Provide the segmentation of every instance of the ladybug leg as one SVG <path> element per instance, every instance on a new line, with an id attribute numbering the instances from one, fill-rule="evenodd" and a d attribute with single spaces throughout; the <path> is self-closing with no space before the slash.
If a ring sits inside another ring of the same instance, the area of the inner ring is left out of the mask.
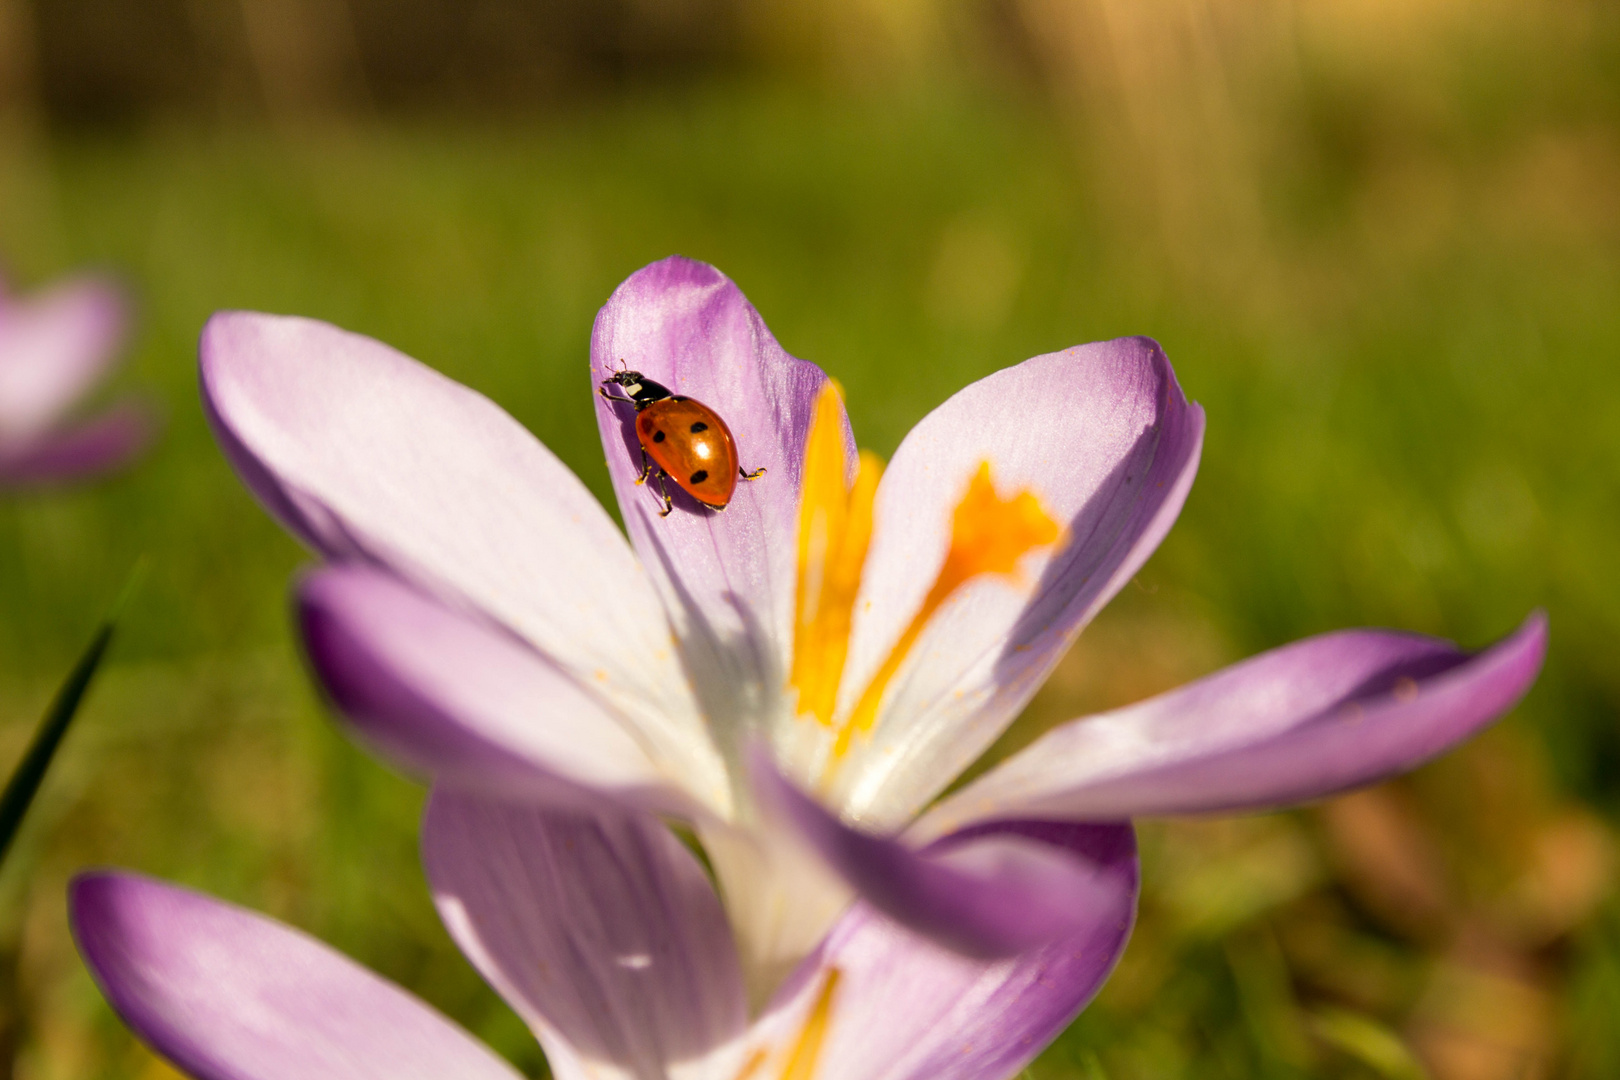
<path id="1" fill-rule="evenodd" d="M 756 479 L 767 471 L 766 467 L 760 467 L 752 472 L 747 471 L 739 466 L 739 474 L 743 480 L 752 480 Z"/>
<path id="2" fill-rule="evenodd" d="M 609 402 L 635 404 L 634 399 L 628 397 L 609 394 L 605 386 L 599 386 L 598 391 L 599 395 Z"/>
<path id="3" fill-rule="evenodd" d="M 660 513 L 660 517 L 667 517 L 673 511 L 672 500 L 665 487 L 664 483 L 665 473 L 661 469 L 653 478 L 654 485 L 657 489 L 658 494 L 664 504 L 664 508 Z"/>
<path id="4" fill-rule="evenodd" d="M 645 448 L 640 448 L 643 467 L 639 475 L 636 480 L 636 485 L 641 485 L 646 482 L 653 468 L 653 464 L 646 452 Z"/>

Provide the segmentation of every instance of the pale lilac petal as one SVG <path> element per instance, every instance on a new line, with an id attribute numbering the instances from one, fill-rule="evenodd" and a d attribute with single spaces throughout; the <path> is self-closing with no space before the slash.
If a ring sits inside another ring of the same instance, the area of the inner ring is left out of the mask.
<path id="1" fill-rule="evenodd" d="M 362 740 L 405 768 L 462 788 L 574 802 L 590 791 L 671 810 L 685 805 L 621 716 L 527 644 L 505 630 L 453 609 L 381 570 L 353 565 L 317 570 L 303 579 L 297 590 L 298 615 L 308 656 L 325 689 Z"/>
<path id="2" fill-rule="evenodd" d="M 0 484 L 19 486 L 49 484 L 107 473 L 126 464 L 150 443 L 157 425 L 151 410 L 138 402 L 123 402 L 89 419 L 57 430 L 43 432 L 24 441 L 0 445 Z"/>
<path id="3" fill-rule="evenodd" d="M 33 296 L 7 298 L 0 305 L 0 435 L 9 441 L 23 441 L 54 425 L 66 411 L 104 377 L 115 360 L 127 327 L 127 309 L 122 290 L 107 278 L 88 276 L 69 280 Z"/>
<path id="4" fill-rule="evenodd" d="M 694 1058 L 722 1046 L 745 1029 L 746 1011 L 741 973 L 724 911 L 700 863 L 665 826 L 654 817 L 607 809 L 593 815 L 510 805 L 436 789 L 424 820 L 423 859 L 441 914 L 464 953 L 537 1033 L 553 1062 L 582 1062 L 601 1069 L 588 1075 L 658 1077 L 668 1063 Z"/>
<path id="5" fill-rule="evenodd" d="M 1134 840 L 1130 827 L 1027 822 L 1000 826 L 1030 841 L 1053 846 L 1075 858 L 1108 867 L 1115 890 L 1094 903 L 1081 927 L 1064 940 L 1000 961 L 977 960 L 949 952 L 902 929 L 864 905 L 857 905 L 834 928 L 821 951 L 788 983 L 735 1059 L 743 1061 L 764 1048 L 761 1076 L 777 1075 L 825 982 L 828 970 L 836 968 L 840 977 L 831 999 L 825 1038 L 815 1075 L 840 1080 L 1011 1080 L 1072 1021 L 1102 985 L 1122 953 L 1134 920 L 1138 876 Z M 736 1076 L 714 1070 L 715 1078 Z"/>
<path id="6" fill-rule="evenodd" d="M 780 701 L 789 656 L 796 573 L 797 516 L 804 445 L 816 398 L 827 377 L 816 365 L 788 356 L 735 284 L 711 266 L 673 256 L 636 272 L 617 289 L 597 317 L 590 350 L 593 387 L 624 365 L 716 410 L 732 429 L 744 467 L 768 469 L 754 482 L 740 481 L 731 505 L 722 513 L 702 507 L 671 486 L 676 508 L 666 519 L 650 486 L 635 484 L 642 465 L 633 427 L 634 407 L 596 398 L 597 413 L 610 473 L 630 537 L 665 601 L 711 723 L 722 731 L 760 720 L 760 704 Z"/>
<path id="7" fill-rule="evenodd" d="M 520 1074 L 429 1006 L 307 935 L 260 915 L 163 882 L 130 874 L 95 872 L 75 878 L 70 891 L 70 913 L 80 952 L 115 1010 L 155 1050 L 198 1080 L 517 1080 Z"/>
<path id="8" fill-rule="evenodd" d="M 1062 547 L 1026 557 L 1024 583 L 987 577 L 971 584 L 940 611 L 891 685 L 873 738 L 857 740 L 856 753 L 842 765 L 830 800 L 861 819 L 898 827 L 980 754 L 1021 709 L 1086 623 L 1140 568 L 1177 517 L 1196 472 L 1204 425 L 1202 409 L 1188 404 L 1161 349 L 1147 338 L 1126 338 L 1044 355 L 992 375 L 960 391 L 923 420 L 905 439 L 883 477 L 877 500 L 874 540 L 865 571 L 842 694 L 848 708 L 922 603 L 948 550 L 952 514 L 972 475 L 987 460 L 1001 496 L 1032 489 L 1068 534 Z"/>
<path id="9" fill-rule="evenodd" d="M 930 811 L 918 825 L 916 836 L 940 835 L 975 819 L 1040 816 L 1076 820 L 1269 808 L 1320 798 L 1412 768 L 1470 736 L 1511 708 L 1533 684 L 1546 649 L 1547 618 L 1536 612 L 1510 637 L 1475 655 L 1442 640 L 1386 631 L 1356 630 L 1321 635 L 1267 652 L 1174 691 L 1123 709 L 1070 722 L 1054 730 Z"/>
<path id="10" fill-rule="evenodd" d="M 328 558 L 378 563 L 452 602 L 478 610 L 523 636 L 582 684 L 591 680 L 657 746 L 701 745 L 703 727 L 677 659 L 661 604 L 621 533 L 577 478 L 517 422 L 486 398 L 372 339 L 308 319 L 227 312 L 216 314 L 205 327 L 200 345 L 203 398 L 218 438 L 250 489 L 290 528 Z M 706 768 L 709 782 L 719 783 L 721 765 L 715 759 Z"/>
<path id="11" fill-rule="evenodd" d="M 953 837 L 925 851 L 915 851 L 896 840 L 867 834 L 843 824 L 812 798 L 799 791 L 757 752 L 751 760 L 756 795 L 767 815 L 813 849 L 856 890 L 867 904 L 909 929 L 964 955 L 987 958 L 1012 955 L 1079 933 L 1121 888 L 1116 866 L 1078 859 L 1062 848 L 1032 840 L 1010 828 Z"/>

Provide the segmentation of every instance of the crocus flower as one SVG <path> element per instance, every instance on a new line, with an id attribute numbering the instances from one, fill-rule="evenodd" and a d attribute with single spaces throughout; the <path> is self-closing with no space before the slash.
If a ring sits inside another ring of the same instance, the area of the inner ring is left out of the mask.
<path id="1" fill-rule="evenodd" d="M 714 408 L 731 426 L 745 468 L 766 467 L 720 514 L 679 497 L 670 516 L 646 488 L 628 407 L 597 398 L 597 418 L 629 542 L 574 476 L 495 404 L 377 342 L 308 320 L 222 312 L 203 331 L 203 398 L 225 451 L 263 503 L 328 562 L 299 585 L 300 620 L 314 670 L 362 739 L 439 786 L 425 823 L 424 859 L 448 924 L 465 951 L 533 1024 L 549 1054 L 588 1075 L 654 1075 L 697 1052 L 672 1036 L 646 1053 L 570 1019 L 572 1009 L 646 1017 L 666 1008 L 611 981 L 567 984 L 542 943 L 606 915 L 561 903 L 531 868 L 569 843 L 544 813 L 642 815 L 684 822 L 702 843 L 725 907 L 749 1003 L 815 984 L 818 959 L 880 914 L 899 986 L 948 947 L 966 965 L 1112 961 L 1128 925 L 1118 901 L 1135 874 L 1126 825 L 1131 816 L 1277 806 L 1342 790 L 1414 766 L 1502 714 L 1533 681 L 1545 646 L 1542 617 L 1478 655 L 1432 639 L 1375 630 L 1332 634 L 1284 647 L 1132 708 L 1073 721 L 940 803 L 935 800 L 1013 719 L 1086 623 L 1143 563 L 1177 516 L 1195 473 L 1204 425 L 1155 342 L 1126 338 L 1037 357 L 970 385 L 921 421 L 886 466 L 856 452 L 839 397 L 819 368 L 785 354 L 735 285 L 709 266 L 671 258 L 632 275 L 601 310 L 591 341 L 593 381 L 627 368 Z M 997 1059 L 952 1076 L 1011 1076 L 1089 998 L 1097 983 L 1040 970 L 1013 1006 L 992 994 L 975 999 L 998 1018 Z M 828 1030 L 858 1026 L 859 995 L 826 990 Z M 910 991 L 887 1002 L 891 1014 L 932 999 Z"/>
<path id="2" fill-rule="evenodd" d="M 71 279 L 33 296 L 11 296 L 0 282 L 0 484 L 19 485 L 52 482 L 97 473 L 123 464 L 145 444 L 150 434 L 150 417 L 136 403 L 126 402 L 113 405 L 85 420 L 70 419 L 70 411 L 109 375 L 125 336 L 127 315 L 122 293 L 110 281 L 89 276 Z"/>

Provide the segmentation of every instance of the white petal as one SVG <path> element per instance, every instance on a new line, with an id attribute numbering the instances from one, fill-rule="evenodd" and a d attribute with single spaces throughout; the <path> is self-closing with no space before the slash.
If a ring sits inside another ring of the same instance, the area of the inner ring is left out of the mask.
<path id="1" fill-rule="evenodd" d="M 983 751 L 1023 707 L 1082 628 L 1143 564 L 1176 519 L 1196 470 L 1203 429 L 1203 411 L 1187 402 L 1161 349 L 1147 338 L 1133 338 L 1088 345 L 1035 358 L 968 386 L 929 415 L 907 436 L 883 477 L 877 500 L 873 546 L 866 565 L 841 697 L 847 709 L 917 611 L 947 553 L 954 509 L 981 463 L 989 461 L 994 484 L 1003 499 L 1024 488 L 1036 493 L 1049 514 L 1068 531 L 1059 547 L 1025 556 L 1022 583 L 991 576 L 970 583 L 940 610 L 891 684 L 872 739 L 856 740 L 856 752 L 842 765 L 830 801 L 849 815 L 889 829 L 901 825 Z"/>

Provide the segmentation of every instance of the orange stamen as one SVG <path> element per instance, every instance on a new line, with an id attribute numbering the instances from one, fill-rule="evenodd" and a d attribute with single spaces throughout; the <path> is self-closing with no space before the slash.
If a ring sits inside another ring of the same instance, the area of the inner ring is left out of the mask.
<path id="1" fill-rule="evenodd" d="M 829 383 L 818 397 L 805 453 L 800 516 L 794 658 L 788 683 L 797 690 L 799 714 L 815 716 L 823 725 L 831 725 L 847 653 L 852 613 L 871 536 L 873 503 L 883 466 L 873 454 L 861 452 L 854 486 L 848 485 L 848 464 L 837 383 Z"/>
<path id="2" fill-rule="evenodd" d="M 780 1075 L 780 1080 L 812 1080 L 829 1025 L 833 998 L 841 973 L 836 967 L 828 971 L 827 978 L 817 1000 L 803 1026 Z"/>

